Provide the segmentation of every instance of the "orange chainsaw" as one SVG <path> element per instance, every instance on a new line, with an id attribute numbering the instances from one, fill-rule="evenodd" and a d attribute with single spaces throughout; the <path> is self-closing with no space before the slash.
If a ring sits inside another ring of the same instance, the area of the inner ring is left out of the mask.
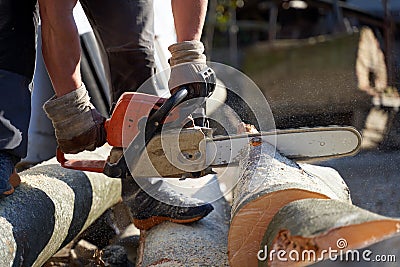
<path id="1" fill-rule="evenodd" d="M 123 148 L 124 152 L 117 162 L 113 163 L 107 160 L 67 160 L 61 150 L 57 150 L 57 159 L 63 167 L 86 171 L 101 172 L 112 178 L 141 177 L 160 177 L 195 178 L 211 172 L 211 168 L 221 167 L 231 164 L 236 164 L 245 150 L 265 142 L 276 145 L 276 149 L 286 157 L 297 160 L 322 159 L 346 156 L 355 154 L 359 150 L 361 143 L 361 135 L 352 127 L 340 127 L 340 126 L 278 130 L 268 132 L 239 134 L 231 136 L 212 136 L 211 128 L 203 127 L 182 128 L 177 122 L 186 118 L 196 109 L 204 105 L 206 100 L 212 93 L 215 87 L 215 76 L 212 70 L 209 68 L 200 73 L 206 82 L 179 87 L 168 99 L 141 93 L 124 93 L 119 100 L 110 118 L 105 123 L 108 144 L 114 147 Z M 195 97 L 196 101 L 185 101 Z"/>
<path id="2" fill-rule="evenodd" d="M 110 118 L 106 121 L 104 125 L 107 135 L 107 143 L 111 146 L 120 148 L 124 148 L 124 156 L 119 159 L 117 163 L 111 163 L 106 160 L 86 160 L 66 159 L 64 153 L 57 148 L 56 157 L 63 167 L 78 170 L 105 173 L 108 177 L 120 178 L 124 178 L 130 174 L 126 159 L 127 155 L 132 155 L 129 159 L 129 166 L 133 166 L 137 165 L 141 155 L 152 138 L 165 126 L 170 128 L 176 126 L 178 121 L 185 121 L 191 113 L 200 107 L 204 106 L 207 98 L 213 93 L 215 86 L 215 72 L 208 67 L 198 73 L 204 82 L 197 82 L 181 86 L 172 94 L 170 98 L 164 98 L 147 94 L 135 92 L 127 92 L 122 95 L 116 105 Z"/>

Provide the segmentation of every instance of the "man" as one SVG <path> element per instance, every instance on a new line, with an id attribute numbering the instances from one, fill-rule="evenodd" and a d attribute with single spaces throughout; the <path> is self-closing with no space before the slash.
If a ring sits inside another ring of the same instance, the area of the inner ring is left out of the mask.
<path id="1" fill-rule="evenodd" d="M 27 136 L 30 117 L 30 91 L 29 86 L 33 77 L 35 62 L 35 49 L 36 27 L 38 20 L 38 14 L 36 4 L 36 0 L 2 0 L 0 3 L 0 89 L 1 93 L 0 102 L 0 197 L 7 196 L 13 193 L 15 188 L 20 182 L 19 178 L 14 169 L 15 164 L 25 157 L 27 152 Z"/>
<path id="2" fill-rule="evenodd" d="M 80 74 L 80 54 L 79 37 L 72 13 L 76 0 L 61 1 L 47 0 L 39 0 L 42 27 L 43 55 L 56 95 L 44 104 L 44 108 L 48 116 L 52 120 L 60 148 L 66 153 L 77 153 L 84 150 L 93 150 L 106 142 L 106 136 L 103 125 L 105 119 L 97 112 L 91 103 Z M 111 99 L 114 104 L 123 92 L 135 90 L 154 73 L 153 44 L 153 1 L 101 0 L 82 0 L 81 3 L 99 41 L 102 49 L 105 65 L 111 87 Z M 165 197 L 176 199 L 176 203 L 171 205 L 158 201 L 146 193 L 133 179 L 123 180 L 123 196 L 131 210 L 137 228 L 148 229 L 165 220 L 181 223 L 193 222 L 202 218 L 212 211 L 212 206 L 195 199 L 180 196 L 167 187 L 161 185 L 160 180 L 153 186 L 150 181 L 148 187 L 157 187 Z M 172 5 L 178 42 L 169 48 L 172 55 L 170 66 L 179 65 L 172 70 L 171 77 L 185 77 L 206 68 L 206 60 L 203 45 L 200 40 L 207 7 L 207 0 L 172 0 Z M 189 63 L 182 67 L 178 66 L 182 63 Z"/>

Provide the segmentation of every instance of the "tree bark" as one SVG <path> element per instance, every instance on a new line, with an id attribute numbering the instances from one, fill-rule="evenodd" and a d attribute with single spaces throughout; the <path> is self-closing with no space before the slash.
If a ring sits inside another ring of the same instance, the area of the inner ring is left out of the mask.
<path id="1" fill-rule="evenodd" d="M 113 179 L 101 174 L 64 169 L 53 159 L 47 162 L 20 173 L 22 182 L 13 195 L 0 200 L 0 259 L 0 266 L 41 266 L 48 259 L 85 229 L 105 211 L 121 200 L 121 184 L 119 179 Z M 89 159 L 94 157 L 103 158 L 107 155 L 108 150 L 103 148 L 94 152 L 86 152 L 78 157 Z"/>
<path id="2" fill-rule="evenodd" d="M 147 231 L 141 231 L 141 241 L 138 259 L 137 266 L 200 266 L 228 266 L 227 247 L 227 237 L 229 225 L 229 217 L 230 207 L 223 197 L 213 203 L 214 210 L 206 217 L 195 223 L 187 224 L 163 223 Z M 218 184 L 214 178 L 209 181 L 214 187 L 207 186 L 207 190 L 201 190 L 192 196 L 202 199 L 207 194 L 221 195 Z"/>

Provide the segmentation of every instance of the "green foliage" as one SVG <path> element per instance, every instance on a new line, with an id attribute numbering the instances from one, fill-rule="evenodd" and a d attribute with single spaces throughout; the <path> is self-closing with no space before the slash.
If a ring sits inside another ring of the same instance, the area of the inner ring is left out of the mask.
<path id="1" fill-rule="evenodd" d="M 222 31 L 226 31 L 228 28 L 231 17 L 232 12 L 239 8 L 243 7 L 245 3 L 244 0 L 215 0 L 217 1 L 216 10 L 215 9 L 216 15 L 216 26 L 218 30 Z"/>

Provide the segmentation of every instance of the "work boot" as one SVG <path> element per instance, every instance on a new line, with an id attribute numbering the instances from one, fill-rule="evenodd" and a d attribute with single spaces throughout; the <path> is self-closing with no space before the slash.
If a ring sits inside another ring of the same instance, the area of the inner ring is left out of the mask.
<path id="1" fill-rule="evenodd" d="M 125 204 L 129 207 L 133 220 L 134 225 L 139 229 L 143 230 L 147 230 L 165 221 L 180 223 L 189 223 L 197 221 L 208 215 L 213 209 L 212 205 L 197 199 L 184 196 L 171 189 L 168 185 L 161 180 L 156 178 L 149 179 L 145 178 L 140 182 L 141 186 L 131 177 L 122 180 L 122 196 Z M 113 147 L 108 160 L 112 163 L 116 163 L 123 155 L 123 148 Z M 166 200 L 170 203 L 168 204 L 159 200 Z"/>
<path id="2" fill-rule="evenodd" d="M 2 151 L 0 151 L 0 196 L 3 197 L 11 195 L 14 191 L 14 188 L 18 186 L 20 183 L 20 179 L 14 168 L 15 164 L 15 160 L 13 156 L 6 152 Z"/>
<path id="3" fill-rule="evenodd" d="M 141 182 L 141 185 L 145 187 L 145 191 L 140 187 L 133 178 L 123 179 L 123 198 L 125 203 L 130 209 L 133 219 L 133 223 L 138 229 L 147 230 L 165 221 L 168 221 L 176 223 L 189 223 L 197 221 L 205 217 L 213 210 L 213 206 L 198 199 L 185 196 L 174 191 L 166 184 L 163 185 L 163 181 L 155 179 L 146 179 L 146 181 Z M 173 203 L 173 205 L 163 202 L 158 199 L 168 199 L 168 203 Z M 154 194 L 157 198 L 153 198 Z"/>

